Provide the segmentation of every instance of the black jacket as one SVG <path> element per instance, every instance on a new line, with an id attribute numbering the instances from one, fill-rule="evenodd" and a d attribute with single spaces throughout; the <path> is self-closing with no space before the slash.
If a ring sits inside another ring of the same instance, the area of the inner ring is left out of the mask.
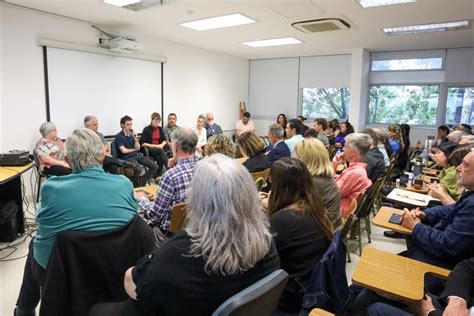
<path id="1" fill-rule="evenodd" d="M 152 136 L 154 128 L 150 125 L 149 125 L 144 128 L 140 138 L 139 141 L 140 145 L 142 145 L 144 143 L 152 144 Z M 158 128 L 160 132 L 159 144 L 166 140 L 162 127 L 158 126 Z"/>

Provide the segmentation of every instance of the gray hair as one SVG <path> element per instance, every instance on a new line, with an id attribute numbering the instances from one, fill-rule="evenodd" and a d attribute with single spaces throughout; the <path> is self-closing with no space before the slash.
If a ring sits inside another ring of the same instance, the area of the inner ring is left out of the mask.
<path id="1" fill-rule="evenodd" d="M 373 142 L 372 138 L 369 135 L 361 133 L 353 133 L 346 136 L 345 141 L 345 145 L 354 148 L 358 149 L 359 152 L 362 157 L 364 157 L 366 153 L 370 150 L 371 145 Z"/>
<path id="2" fill-rule="evenodd" d="M 198 140 L 198 137 L 196 133 L 192 130 L 188 128 L 178 128 L 172 133 L 171 138 L 171 142 L 175 143 L 177 147 L 181 149 L 184 153 L 190 154 L 195 153 Z"/>
<path id="3" fill-rule="evenodd" d="M 284 132 L 283 128 L 280 124 L 276 123 L 273 124 L 272 124 L 268 127 L 270 134 L 271 134 L 276 137 L 280 139 L 283 138 Z"/>
<path id="4" fill-rule="evenodd" d="M 464 134 L 462 131 L 456 130 L 458 131 L 454 131 L 447 135 L 448 140 L 458 143 L 461 139 Z"/>
<path id="5" fill-rule="evenodd" d="M 73 131 L 73 133 L 67 138 L 65 143 L 66 153 L 69 162 L 73 171 L 78 170 L 82 170 L 93 167 L 99 167 L 103 158 L 103 153 L 104 149 L 103 144 L 99 136 L 94 132 L 86 128 L 81 128 Z"/>
<path id="6" fill-rule="evenodd" d="M 386 141 L 387 137 L 387 135 L 384 129 L 378 128 L 373 128 L 374 131 L 377 137 L 378 142 L 380 143 L 384 143 Z"/>
<path id="7" fill-rule="evenodd" d="M 96 117 L 91 115 L 87 115 L 86 117 L 85 115 L 84 122 L 85 127 L 91 120 L 96 119 Z"/>
<path id="8" fill-rule="evenodd" d="M 269 230 L 269 220 L 260 207 L 260 200 L 254 182 L 246 168 L 232 159 L 221 154 L 215 154 L 200 161 L 196 167 L 187 203 L 190 216 L 186 231 L 192 240 L 191 255 L 195 257 L 204 257 L 206 261 L 205 270 L 209 273 L 224 275 L 233 275 L 251 269 L 268 253 L 271 246 L 272 236 Z"/>
<path id="9" fill-rule="evenodd" d="M 56 125 L 54 123 L 50 122 L 45 122 L 43 123 L 42 123 L 39 129 L 39 131 L 44 138 L 46 137 L 49 132 L 56 129 Z"/>
<path id="10" fill-rule="evenodd" d="M 372 128 L 364 128 L 362 131 L 362 133 L 367 135 L 370 136 L 373 142 L 373 146 L 376 147 L 378 146 L 378 137 L 374 129 Z"/>

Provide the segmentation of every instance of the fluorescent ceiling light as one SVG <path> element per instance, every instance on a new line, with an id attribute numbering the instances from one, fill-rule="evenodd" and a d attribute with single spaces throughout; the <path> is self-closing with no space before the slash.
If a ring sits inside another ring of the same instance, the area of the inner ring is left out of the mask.
<path id="1" fill-rule="evenodd" d="M 232 14 L 204 19 L 188 22 L 182 23 L 179 25 L 186 27 L 196 30 L 201 31 L 206 30 L 215 29 L 248 24 L 255 23 L 256 21 L 250 18 L 239 13 L 234 13 L 236 14 Z"/>
<path id="2" fill-rule="evenodd" d="M 141 0 L 103 0 L 104 2 L 105 3 L 121 7 L 136 3 L 141 2 Z"/>
<path id="3" fill-rule="evenodd" d="M 383 28 L 383 31 L 388 35 L 399 35 L 420 33 L 435 32 L 442 32 L 446 31 L 467 29 L 470 28 L 470 22 L 467 20 L 461 21 L 442 23 L 430 24 L 410 26 L 399 27 L 387 28 Z"/>
<path id="4" fill-rule="evenodd" d="M 242 44 L 255 48 L 259 47 L 276 46 L 284 45 L 299 44 L 303 42 L 293 37 L 288 37 L 286 38 L 282 38 L 272 39 L 253 41 L 247 42 L 243 42 Z"/>
<path id="5" fill-rule="evenodd" d="M 364 8 L 376 7 L 381 6 L 391 5 L 409 3 L 417 2 L 417 0 L 358 0 L 359 4 Z"/>

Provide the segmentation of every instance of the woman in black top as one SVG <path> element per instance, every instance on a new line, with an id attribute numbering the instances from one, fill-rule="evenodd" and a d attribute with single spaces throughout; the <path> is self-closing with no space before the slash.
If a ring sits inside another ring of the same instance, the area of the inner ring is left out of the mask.
<path id="1" fill-rule="evenodd" d="M 281 113 L 277 116 L 276 124 L 277 123 L 282 126 L 282 127 L 284 131 L 283 139 L 286 139 L 287 137 L 286 132 L 287 122 L 287 118 L 285 114 Z"/>
<path id="2" fill-rule="evenodd" d="M 265 153 L 265 146 L 263 140 L 252 132 L 245 132 L 238 137 L 237 142 L 243 155 L 249 158 L 242 164 L 248 169 L 248 171 L 251 173 L 262 171 L 270 167 L 268 157 Z"/>
<path id="3" fill-rule="evenodd" d="M 281 266 L 290 276 L 287 286 L 279 302 L 278 311 L 286 313 L 297 313 L 301 310 L 302 298 L 300 289 L 295 280 L 300 279 L 305 281 L 310 271 L 325 253 L 331 242 L 333 229 L 332 224 L 322 201 L 314 189 L 310 173 L 304 163 L 297 159 L 284 157 L 278 160 L 273 164 L 270 174 L 272 179 L 272 189 L 268 203 L 268 210 L 271 215 L 270 219 L 271 227 L 281 262 Z"/>
<path id="4" fill-rule="evenodd" d="M 145 155 L 148 149 L 148 156 L 155 160 L 158 166 L 157 176 L 161 175 L 163 171 L 163 166 L 167 166 L 168 162 L 168 157 L 164 150 L 164 146 L 167 144 L 165 136 L 162 127 L 159 125 L 161 121 L 161 117 L 159 113 L 154 112 L 151 116 L 151 121 L 150 125 L 145 127 L 140 138 L 139 142 L 141 146 L 141 150 Z"/>

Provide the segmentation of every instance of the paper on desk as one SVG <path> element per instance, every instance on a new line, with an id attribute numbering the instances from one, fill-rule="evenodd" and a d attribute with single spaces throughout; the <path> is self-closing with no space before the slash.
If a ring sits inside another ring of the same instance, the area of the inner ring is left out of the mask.
<path id="1" fill-rule="evenodd" d="M 409 191 L 396 188 L 394 188 L 387 197 L 388 199 L 416 206 L 426 207 L 431 200 L 435 201 L 439 201 L 439 200 L 428 195 Z"/>

